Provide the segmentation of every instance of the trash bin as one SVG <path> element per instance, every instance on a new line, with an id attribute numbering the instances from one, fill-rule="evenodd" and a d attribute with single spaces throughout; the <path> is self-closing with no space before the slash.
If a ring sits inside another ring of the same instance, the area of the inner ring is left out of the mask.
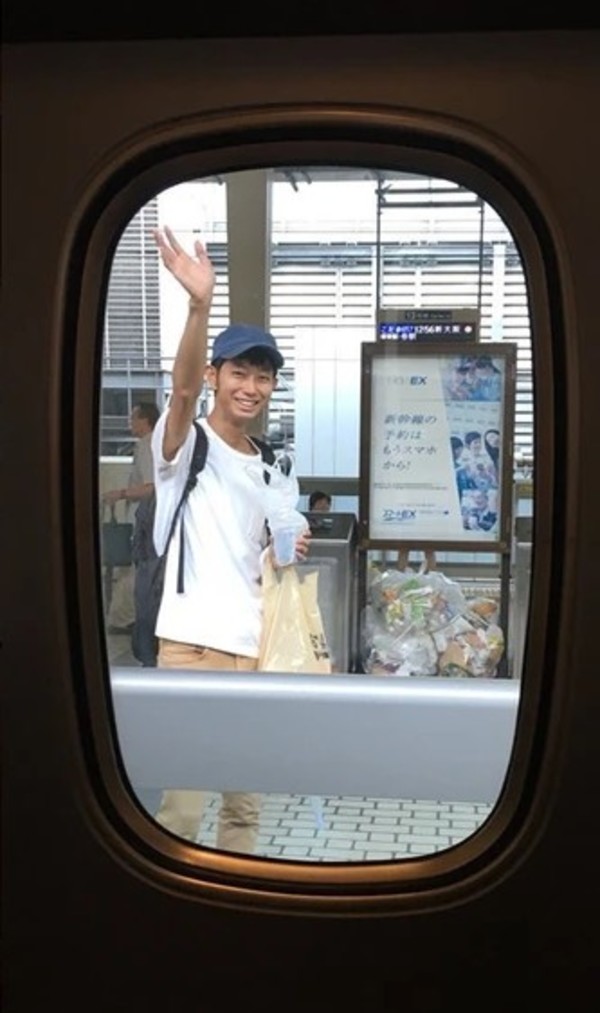
<path id="1" fill-rule="evenodd" d="M 356 642 L 357 578 L 357 519 L 353 513 L 321 512 L 304 512 L 312 533 L 310 550 L 306 561 L 299 569 L 300 574 L 318 571 L 318 599 L 334 672 L 350 672 L 355 670 Z"/>

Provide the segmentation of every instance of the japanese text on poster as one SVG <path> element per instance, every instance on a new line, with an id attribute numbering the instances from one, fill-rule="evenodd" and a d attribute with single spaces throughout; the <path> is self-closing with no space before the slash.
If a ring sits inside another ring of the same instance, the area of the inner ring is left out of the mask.
<path id="1" fill-rule="evenodd" d="M 373 358 L 370 496 L 370 537 L 375 540 L 472 541 L 498 541 L 500 520 L 505 370 L 505 358 L 480 353 L 465 355 L 407 355 Z"/>

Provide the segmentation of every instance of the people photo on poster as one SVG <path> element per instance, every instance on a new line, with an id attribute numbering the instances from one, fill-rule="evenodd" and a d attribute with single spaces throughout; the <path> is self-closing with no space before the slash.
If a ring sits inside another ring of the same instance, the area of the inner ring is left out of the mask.
<path id="1" fill-rule="evenodd" d="M 369 541 L 500 544 L 504 538 L 503 514 L 511 511 L 508 476 L 512 463 L 515 363 L 515 344 L 480 344 L 468 350 L 455 344 L 446 344 L 432 351 L 381 343 L 363 346 L 363 388 L 368 406 L 364 429 L 370 455 L 367 517 Z"/>

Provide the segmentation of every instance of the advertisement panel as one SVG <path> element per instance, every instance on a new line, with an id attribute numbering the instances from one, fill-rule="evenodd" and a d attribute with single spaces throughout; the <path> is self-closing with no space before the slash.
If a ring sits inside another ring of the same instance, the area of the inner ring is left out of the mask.
<path id="1" fill-rule="evenodd" d="M 392 547 L 398 544 L 505 551 L 510 539 L 512 504 L 513 432 L 516 346 L 510 343 L 483 343 L 468 349 L 463 344 L 449 343 L 428 347 L 392 342 L 378 342 L 363 345 L 361 409 L 361 486 L 360 521 L 362 542 L 373 547 Z"/>

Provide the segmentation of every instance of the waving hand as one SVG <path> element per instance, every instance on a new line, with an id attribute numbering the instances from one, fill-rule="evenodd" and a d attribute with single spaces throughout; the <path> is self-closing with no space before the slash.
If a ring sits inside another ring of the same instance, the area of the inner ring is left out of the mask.
<path id="1" fill-rule="evenodd" d="M 154 236 L 163 264 L 188 292 L 191 299 L 206 308 L 210 308 L 215 281 L 214 268 L 204 246 L 200 241 L 196 240 L 194 244 L 195 257 L 188 254 L 182 247 L 169 227 L 165 225 L 164 229 L 155 229 Z"/>

